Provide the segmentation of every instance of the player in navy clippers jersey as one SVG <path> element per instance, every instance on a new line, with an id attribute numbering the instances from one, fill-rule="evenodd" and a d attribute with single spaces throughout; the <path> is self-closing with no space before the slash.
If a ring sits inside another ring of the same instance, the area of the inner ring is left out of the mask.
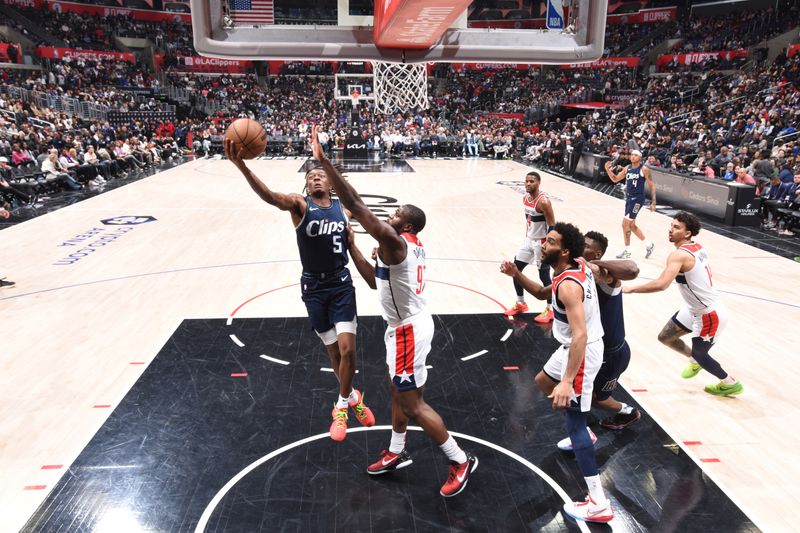
<path id="1" fill-rule="evenodd" d="M 594 407 L 613 412 L 614 416 L 601 420 L 601 426 L 611 429 L 622 429 L 639 420 L 640 412 L 634 408 L 613 398 L 613 393 L 618 384 L 618 379 L 628 366 L 632 352 L 625 339 L 625 331 L 621 282 L 635 279 L 638 275 L 639 269 L 633 261 L 601 261 L 608 244 L 607 238 L 599 232 L 591 231 L 585 234 L 585 245 L 583 257 L 587 261 L 595 276 L 601 320 L 604 332 L 603 340 L 604 346 L 603 363 L 594 382 Z"/>
<path id="2" fill-rule="evenodd" d="M 626 259 L 631 257 L 630 247 L 631 233 L 635 234 L 640 240 L 644 241 L 646 248 L 645 258 L 649 258 L 654 249 L 654 243 L 646 239 L 644 234 L 636 223 L 636 218 L 645 201 L 645 183 L 649 186 L 651 193 L 650 211 L 654 212 L 656 208 L 656 190 L 649 168 L 642 166 L 642 153 L 638 150 L 633 150 L 630 157 L 631 164 L 623 167 L 622 171 L 618 174 L 613 173 L 611 160 L 606 162 L 605 169 L 610 179 L 615 183 L 625 180 L 626 197 L 625 202 L 625 212 L 622 224 L 625 249 L 615 257 L 619 259 Z"/>
<path id="3" fill-rule="evenodd" d="M 392 433 L 389 449 L 383 451 L 379 459 L 367 468 L 368 475 L 380 475 L 409 466 L 413 462 L 405 447 L 407 427 L 410 419 L 414 419 L 440 448 L 450 461 L 449 475 L 440 490 L 440 494 L 445 497 L 455 496 L 465 489 L 472 473 L 478 467 L 478 458 L 463 450 L 449 433 L 440 416 L 423 398 L 427 377 L 426 358 L 430 352 L 434 331 L 434 323 L 423 296 L 426 277 L 426 253 L 418 234 L 425 227 L 426 217 L 422 210 L 410 204 L 403 205 L 386 221 L 381 221 L 365 204 L 355 189 L 346 182 L 324 154 L 318 136 L 320 130 L 317 126 L 312 136 L 312 146 L 314 157 L 321 161 L 341 199 L 366 231 L 378 241 L 375 266 L 371 265 L 360 252 L 353 241 L 350 246 L 351 257 L 359 272 L 370 287 L 378 290 L 383 316 L 388 324 L 384 337 L 392 403 Z"/>
<path id="4" fill-rule="evenodd" d="M 226 139 L 224 148 L 228 157 L 244 175 L 249 184 L 262 200 L 290 213 L 295 230 L 303 272 L 301 279 L 302 298 L 306 306 L 311 325 L 324 344 L 331 360 L 332 367 L 339 381 L 339 396 L 332 411 L 331 438 L 339 442 L 346 437 L 348 407 L 352 408 L 359 422 L 367 427 L 375 424 L 373 413 L 364 403 L 362 393 L 352 386 L 356 367 L 356 329 L 357 325 L 355 291 L 348 268 L 347 241 L 348 216 L 338 200 L 332 197 L 332 189 L 325 170 L 320 167 L 309 170 L 305 176 L 307 193 L 306 197 L 295 193 L 285 194 L 272 191 L 247 167 L 242 157 L 243 149 L 237 152 L 232 141 Z"/>

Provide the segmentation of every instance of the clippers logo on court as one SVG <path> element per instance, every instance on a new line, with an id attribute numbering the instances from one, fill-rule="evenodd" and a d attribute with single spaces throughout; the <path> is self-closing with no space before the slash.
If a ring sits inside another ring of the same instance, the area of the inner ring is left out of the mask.
<path id="1" fill-rule="evenodd" d="M 122 216 L 118 217 L 100 220 L 105 225 L 138 225 L 150 222 L 156 221 L 156 218 L 152 216 Z"/>
<path id="2" fill-rule="evenodd" d="M 95 252 L 112 244 L 125 235 L 137 229 L 139 225 L 158 220 L 154 216 L 122 216 L 105 219 L 99 221 L 106 226 L 119 226 L 117 227 L 94 227 L 82 233 L 76 235 L 59 243 L 56 247 L 69 249 L 69 254 L 52 263 L 55 266 L 70 266 L 87 257 L 93 256 Z"/>

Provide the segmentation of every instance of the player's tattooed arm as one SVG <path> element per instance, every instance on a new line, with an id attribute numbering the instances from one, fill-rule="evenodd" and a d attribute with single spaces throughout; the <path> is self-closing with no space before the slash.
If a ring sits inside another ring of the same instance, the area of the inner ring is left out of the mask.
<path id="1" fill-rule="evenodd" d="M 523 289 L 535 297 L 540 300 L 547 300 L 551 294 L 552 286 L 544 287 L 529 278 L 522 273 L 512 261 L 504 261 L 499 268 L 501 272 L 517 280 L 522 285 Z"/>
<path id="2" fill-rule="evenodd" d="M 596 281 L 612 286 L 616 285 L 617 281 L 626 281 L 635 279 L 639 273 L 639 269 L 636 263 L 631 260 L 597 260 L 587 263 L 592 270 L 595 276 Z"/>
<path id="3" fill-rule="evenodd" d="M 369 263 L 355 243 L 355 234 L 351 226 L 349 224 L 347 229 L 348 237 L 348 248 L 354 264 L 359 273 L 370 288 L 375 289 L 377 288 L 375 278 L 375 269 L 373 265 Z"/>

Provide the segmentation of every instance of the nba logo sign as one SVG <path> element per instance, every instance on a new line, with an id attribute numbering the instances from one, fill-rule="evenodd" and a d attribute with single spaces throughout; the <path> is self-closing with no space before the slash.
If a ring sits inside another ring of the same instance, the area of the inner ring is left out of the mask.
<path id="1" fill-rule="evenodd" d="M 549 29 L 565 29 L 564 18 L 564 13 L 563 0 L 548 0 L 547 6 L 546 23 L 546 27 Z"/>

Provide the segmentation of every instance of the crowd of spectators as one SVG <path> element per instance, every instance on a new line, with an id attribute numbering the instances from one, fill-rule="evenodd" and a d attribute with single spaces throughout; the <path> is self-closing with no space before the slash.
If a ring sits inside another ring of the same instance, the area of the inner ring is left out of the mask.
<path id="1" fill-rule="evenodd" d="M 642 24 L 608 24 L 606 27 L 603 57 L 611 57 L 622 56 L 624 51 L 635 43 L 649 34 L 658 26 L 654 23 L 644 23 Z M 647 49 L 638 49 L 634 51 L 634 55 L 643 55 Z"/>
<path id="2" fill-rule="evenodd" d="M 589 150 L 623 160 L 630 149 L 643 150 L 650 164 L 713 179 L 734 180 L 754 185 L 771 200 L 786 201 L 786 191 L 779 193 L 771 182 L 776 175 L 781 183 L 793 182 L 800 149 L 798 142 L 781 142 L 781 136 L 793 133 L 800 118 L 799 59 L 782 56 L 771 68 L 722 74 L 717 70 L 742 66 L 719 62 L 694 64 L 688 72 L 676 64 L 669 75 L 649 77 L 633 68 L 600 69 L 518 68 L 512 67 L 458 70 L 439 65 L 429 85 L 430 110 L 406 110 L 390 115 L 378 114 L 369 102 L 363 102 L 358 111 L 368 148 L 388 155 L 521 157 L 568 173 L 573 171 L 580 151 Z M 262 121 L 271 139 L 281 139 L 281 154 L 307 153 L 311 123 L 324 125 L 327 150 L 344 144 L 351 114 L 349 101 L 336 101 L 330 63 L 286 63 L 283 73 L 260 81 L 256 76 L 209 76 L 169 71 L 164 83 L 183 89 L 190 95 L 193 117 L 167 124 L 134 122 L 115 128 L 101 121 L 84 121 L 54 109 L 0 94 L 0 107 L 20 118 L 15 124 L 3 118 L 0 127 L 0 168 L 5 173 L 27 169 L 23 179 L 4 179 L 17 189 L 0 191 L 12 200 L 32 199 L 45 188 L 99 186 L 107 180 L 178 155 L 185 147 L 205 156 L 219 149 L 219 139 L 232 118 L 244 115 Z M 69 97 L 123 111 L 156 109 L 159 101 L 124 89 L 132 88 L 159 90 L 162 84 L 138 65 L 76 59 L 47 62 L 42 71 L 0 70 L 0 83 L 25 88 L 47 95 Z M 112 22 L 117 34 L 151 38 L 173 53 L 192 53 L 189 27 L 179 23 L 158 24 L 88 19 L 97 23 L 72 32 L 89 46 L 108 41 L 108 25 Z M 737 16 L 753 30 L 736 34 L 741 43 L 719 31 L 709 38 L 695 23 L 684 33 L 687 50 L 737 46 L 780 30 L 769 10 L 756 15 Z M 600 109 L 567 121 L 555 117 L 561 103 L 606 100 L 622 92 L 630 96 L 623 111 Z M 648 26 L 609 26 L 608 54 L 614 55 L 647 31 Z M 52 18 L 50 31 L 59 38 L 68 37 L 63 26 L 87 22 L 58 17 Z M 211 117 L 199 117 L 196 110 L 207 105 L 215 110 Z M 27 116 L 45 121 L 48 125 L 26 123 Z M 768 224 L 776 218 L 772 210 L 765 210 Z M 798 16 L 795 8 L 785 18 Z"/>
<path id="3" fill-rule="evenodd" d="M 34 205 L 43 195 L 52 194 L 63 189 L 102 188 L 108 180 L 141 174 L 182 156 L 193 124 L 188 122 L 134 120 L 114 126 L 106 120 L 83 120 L 59 108 L 56 103 L 66 99 L 103 104 L 116 111 L 152 109 L 155 99 L 139 96 L 122 88 L 156 89 L 159 84 L 155 78 L 124 62 L 67 59 L 48 63 L 41 71 L 0 69 L 0 206 Z M 26 89 L 32 92 L 24 94 L 17 89 Z"/>
<path id="4" fill-rule="evenodd" d="M 157 109 L 161 104 L 152 97 L 145 96 L 131 89 L 156 89 L 161 86 L 158 79 L 127 62 L 110 60 L 96 61 L 81 58 L 75 59 L 66 59 L 59 61 L 54 61 L 49 64 L 47 69 L 38 71 L 24 70 L 0 70 L 0 84 L 16 86 L 33 91 L 45 96 L 74 98 L 80 101 L 104 105 L 118 111 L 151 110 Z"/>
<path id="5" fill-rule="evenodd" d="M 746 48 L 800 25 L 800 1 L 784 2 L 779 12 L 772 7 L 761 10 L 741 10 L 723 16 L 705 17 L 692 17 L 680 23 L 674 37 L 683 39 L 676 51 L 689 52 L 732 50 Z"/>

